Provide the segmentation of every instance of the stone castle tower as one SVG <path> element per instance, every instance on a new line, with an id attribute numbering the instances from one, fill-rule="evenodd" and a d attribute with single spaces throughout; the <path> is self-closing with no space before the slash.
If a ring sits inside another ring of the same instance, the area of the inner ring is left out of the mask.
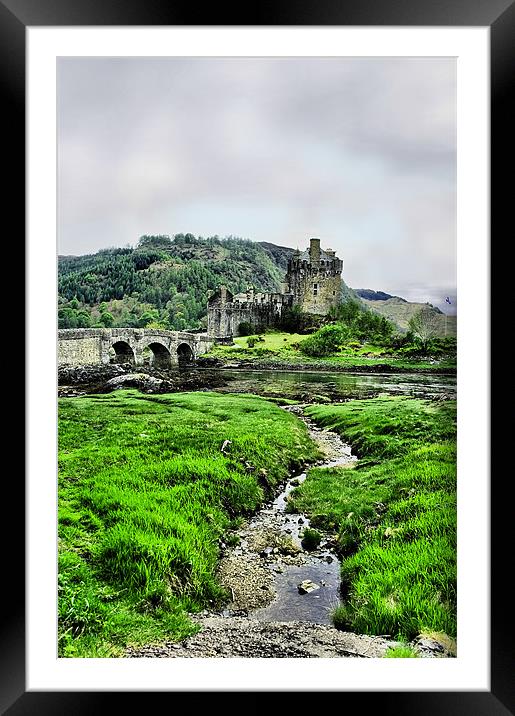
<path id="1" fill-rule="evenodd" d="M 340 303 L 341 297 L 343 261 L 336 257 L 335 251 L 329 249 L 323 250 L 320 246 L 320 238 L 311 238 L 309 249 L 302 252 L 298 250 L 294 252 L 288 263 L 283 289 L 281 293 L 265 293 L 255 292 L 251 286 L 246 292 L 234 295 L 224 286 L 220 286 L 208 299 L 208 335 L 219 340 L 232 341 L 232 337 L 239 334 L 239 326 L 244 323 L 250 324 L 256 332 L 279 324 L 284 310 L 296 306 L 304 313 L 323 316 Z"/>
<path id="2" fill-rule="evenodd" d="M 337 258 L 335 252 L 331 249 L 322 250 L 320 246 L 320 238 L 310 238 L 310 248 L 302 252 L 295 251 L 288 263 L 285 285 L 286 293 L 293 294 L 293 305 L 299 306 L 303 313 L 309 313 L 319 315 L 326 315 L 332 307 L 336 306 L 341 302 L 341 297 L 343 261 Z"/>

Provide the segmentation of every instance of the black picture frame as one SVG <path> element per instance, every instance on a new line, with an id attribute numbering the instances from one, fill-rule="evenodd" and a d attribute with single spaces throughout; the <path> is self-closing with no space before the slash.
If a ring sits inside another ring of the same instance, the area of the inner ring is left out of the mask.
<path id="1" fill-rule="evenodd" d="M 168 0 L 0 0 L 0 83 L 3 101 L 4 157 L 9 166 L 8 181 L 4 189 L 4 205 L 15 219 L 16 232 L 11 240 L 21 246 L 22 217 L 25 213 L 25 28 L 38 26 L 157 25 L 223 25 L 474 26 L 489 27 L 491 40 L 491 283 L 496 275 L 493 271 L 494 258 L 502 249 L 501 231 L 512 231 L 508 216 L 513 200 L 512 140 L 513 94 L 510 83 L 515 67 L 515 3 L 511 0 L 448 0 L 444 3 L 431 0 L 356 0 L 352 2 L 329 0 L 277 0 L 238 10 L 218 3 L 199 9 L 195 4 L 173 3 Z M 510 560 L 506 549 L 511 540 L 511 504 L 504 498 L 503 471 L 492 472 L 491 489 L 491 691 L 397 692 L 344 692 L 337 708 L 377 709 L 378 713 L 430 715 L 441 714 L 500 716 L 514 713 L 512 599 L 503 577 Z M 205 693 L 113 692 L 27 692 L 25 684 L 25 609 L 22 586 L 25 582 L 25 527 L 21 519 L 13 527 L 4 518 L 4 592 L 14 603 L 4 608 L 1 638 L 1 682 L 0 705 L 2 712 L 14 716 L 29 714 L 87 714 L 120 711 L 127 695 L 133 708 L 148 708 L 148 697 L 164 697 L 177 706 L 186 695 L 189 708 L 194 708 Z M 25 502 L 25 488 L 21 475 L 16 476 L 12 470 L 9 503 L 21 507 Z M 268 692 L 260 692 L 245 700 L 245 708 L 253 711 L 271 707 Z M 491 331 L 497 326 L 497 310 L 503 303 L 502 290 L 496 279 L 496 298 L 490 305 Z M 223 703 L 227 693 L 208 693 L 210 710 Z M 503 445 L 500 422 L 491 420 L 491 434 Z"/>

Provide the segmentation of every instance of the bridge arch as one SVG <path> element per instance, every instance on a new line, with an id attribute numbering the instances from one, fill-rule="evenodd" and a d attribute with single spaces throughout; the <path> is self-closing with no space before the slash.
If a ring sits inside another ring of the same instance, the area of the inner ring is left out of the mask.
<path id="1" fill-rule="evenodd" d="M 150 366 L 157 368 L 170 368 L 172 364 L 172 358 L 169 350 L 163 343 L 156 341 L 147 343 L 142 352 L 144 361 L 144 362 L 148 362 Z"/>
<path id="2" fill-rule="evenodd" d="M 192 348 L 189 343 L 184 342 L 180 342 L 177 347 L 177 355 L 179 366 L 185 366 L 194 363 L 194 353 Z"/>
<path id="3" fill-rule="evenodd" d="M 110 363 L 126 363 L 135 364 L 135 353 L 129 342 L 122 340 L 117 340 L 112 343 L 109 349 L 109 353 Z"/>

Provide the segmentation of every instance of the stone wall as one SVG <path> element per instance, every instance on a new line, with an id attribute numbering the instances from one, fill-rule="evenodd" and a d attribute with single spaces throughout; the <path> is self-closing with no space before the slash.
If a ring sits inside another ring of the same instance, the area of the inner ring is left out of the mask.
<path id="1" fill-rule="evenodd" d="M 292 296 L 278 293 L 256 293 L 251 289 L 245 293 L 233 296 L 225 287 L 221 287 L 210 298 L 208 304 L 208 336 L 222 341 L 239 335 L 239 328 L 242 323 L 249 323 L 252 327 L 252 331 L 259 332 L 267 328 L 276 326 L 279 322 L 285 308 L 292 305 Z"/>
<path id="2" fill-rule="evenodd" d="M 58 341 L 58 364 L 61 365 L 77 366 L 98 364 L 102 364 L 101 353 L 101 343 L 99 338 L 91 337 L 81 337 L 77 338 Z"/>
<path id="3" fill-rule="evenodd" d="M 179 353 L 184 354 L 183 345 L 189 346 L 194 359 L 210 350 L 214 342 L 206 334 L 184 332 L 127 328 L 116 329 L 61 329 L 58 333 L 58 364 L 72 366 L 107 364 L 113 360 L 114 346 L 118 343 L 123 344 L 126 356 L 119 355 L 120 360 L 127 360 L 141 366 L 149 355 L 162 366 L 166 364 L 177 365 L 179 361 Z"/>

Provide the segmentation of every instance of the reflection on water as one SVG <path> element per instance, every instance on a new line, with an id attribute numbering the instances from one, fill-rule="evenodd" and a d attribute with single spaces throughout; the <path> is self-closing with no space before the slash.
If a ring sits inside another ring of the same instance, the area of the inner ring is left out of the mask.
<path id="1" fill-rule="evenodd" d="M 248 371 L 244 370 L 221 370 L 220 374 L 228 379 L 228 385 L 217 390 L 221 392 L 255 392 L 259 394 L 280 397 L 289 397 L 304 400 L 320 397 L 332 400 L 338 400 L 355 397 L 368 397 L 382 393 L 406 395 L 417 397 L 443 397 L 456 398 L 456 376 L 449 376 L 413 373 L 375 374 L 282 371 L 272 370 Z"/>

